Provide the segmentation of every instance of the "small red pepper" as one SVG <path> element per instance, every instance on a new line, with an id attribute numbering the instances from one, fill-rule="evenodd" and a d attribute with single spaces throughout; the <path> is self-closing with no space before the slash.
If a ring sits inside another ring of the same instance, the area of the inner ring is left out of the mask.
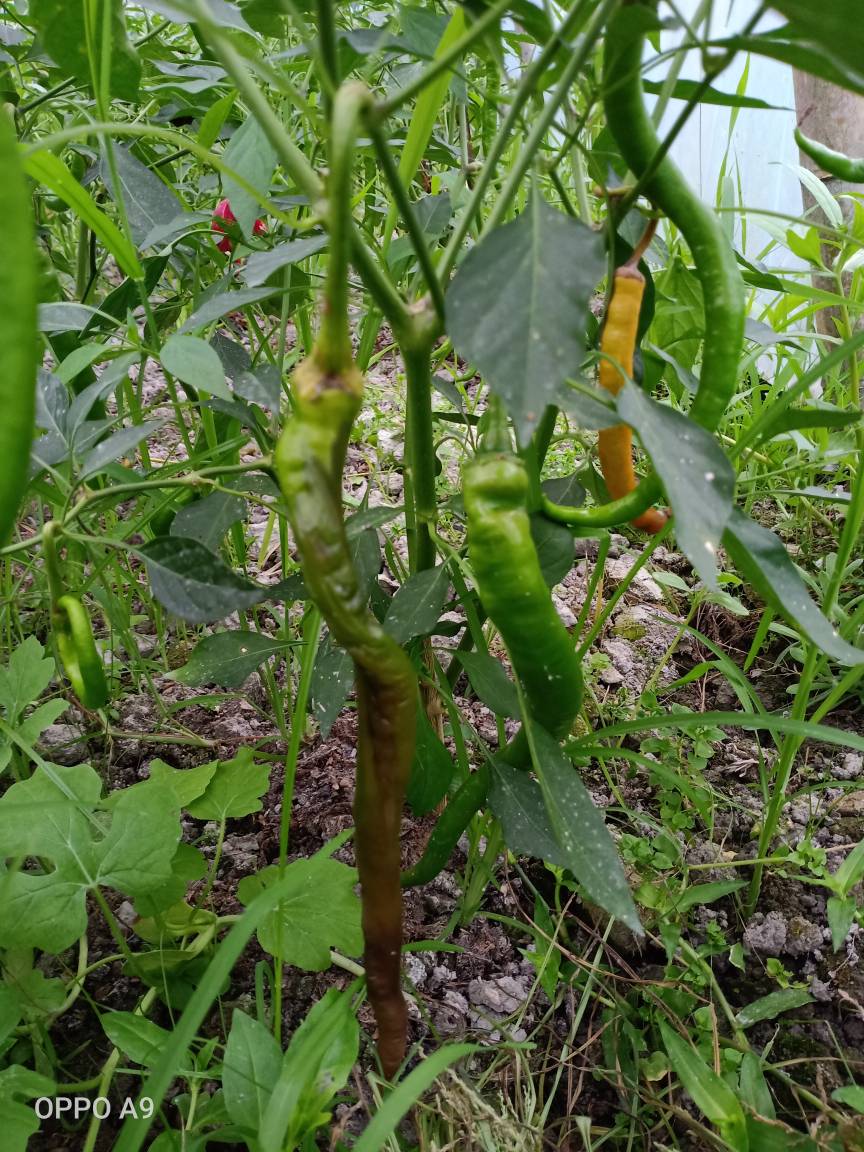
<path id="1" fill-rule="evenodd" d="M 222 239 L 217 241 L 217 247 L 224 253 L 230 253 L 234 246 L 234 240 L 226 234 L 226 229 L 219 223 L 219 219 L 223 219 L 230 224 L 236 224 L 236 218 L 227 199 L 223 199 L 217 205 L 214 211 L 214 218 L 210 229 L 215 233 L 222 234 Z M 266 235 L 267 230 L 264 220 L 259 218 L 255 223 L 253 230 L 253 235 Z"/>

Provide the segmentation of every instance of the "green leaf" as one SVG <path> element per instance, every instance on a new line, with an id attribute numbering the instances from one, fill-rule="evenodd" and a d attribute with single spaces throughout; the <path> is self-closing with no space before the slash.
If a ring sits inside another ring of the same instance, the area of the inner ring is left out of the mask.
<path id="1" fill-rule="evenodd" d="M 363 942 L 360 924 L 360 902 L 355 890 L 356 871 L 329 857 L 316 856 L 308 860 L 296 860 L 285 868 L 286 891 L 278 907 L 266 916 L 256 933 L 260 946 L 271 955 L 280 954 L 285 962 L 310 971 L 323 971 L 330 966 L 330 949 L 335 948 L 350 956 L 362 953 Z M 240 881 L 237 896 L 244 905 L 250 904 L 258 894 L 279 881 L 279 868 L 272 866 Z"/>
<path id="2" fill-rule="evenodd" d="M 169 788 L 175 797 L 178 807 L 185 808 L 194 800 L 203 795 L 217 770 L 218 761 L 208 762 L 189 769 L 176 769 L 158 758 L 151 761 L 148 768 L 149 778 Z"/>
<path id="3" fill-rule="evenodd" d="M 39 150 L 25 155 L 24 164 L 26 171 L 33 179 L 42 184 L 71 207 L 76 214 L 99 238 L 126 274 L 134 280 L 143 279 L 144 273 L 134 250 L 115 224 L 96 204 L 90 195 L 74 177 L 62 161 L 50 152 Z"/>
<path id="4" fill-rule="evenodd" d="M 258 1133 L 261 1152 L 282 1152 L 286 1148 L 296 1148 L 330 1120 L 330 1105 L 334 1098 L 345 1086 L 359 1053 L 359 1028 L 352 1004 L 352 992 L 331 988 L 313 1007 L 294 1034 L 285 1055 L 281 1073 L 267 1104 Z"/>
<path id="5" fill-rule="evenodd" d="M 344 649 L 333 643 L 329 636 L 320 646 L 314 667 L 311 687 L 312 711 L 318 722 L 323 739 L 329 737 L 333 724 L 344 706 L 354 682 L 354 665 L 350 656 Z"/>
<path id="6" fill-rule="evenodd" d="M 223 154 L 223 162 L 255 188 L 266 194 L 269 190 L 276 164 L 276 155 L 267 137 L 255 118 L 250 116 L 232 136 Z M 223 179 L 223 187 L 239 226 L 245 237 L 251 238 L 260 207 L 257 202 L 248 192 L 226 175 Z"/>
<path id="7" fill-rule="evenodd" d="M 832 884 L 835 890 L 842 896 L 847 895 L 864 876 L 864 841 L 860 841 L 837 869 L 832 878 Z"/>
<path id="8" fill-rule="evenodd" d="M 854 897 L 840 898 L 832 895 L 827 902 L 827 917 L 832 939 L 832 945 L 834 952 L 838 951 L 844 942 L 853 924 L 857 911 L 857 902 Z"/>
<path id="9" fill-rule="evenodd" d="M 567 380 L 576 377 L 585 355 L 585 335 L 591 296 L 605 269 L 601 237 L 582 223 L 554 210 L 535 192 L 527 209 L 514 221 L 492 231 L 470 251 L 447 292 L 448 331 L 459 355 L 477 366 L 495 392 L 505 399 L 521 442 L 525 442 L 549 403 L 568 409 Z"/>
<path id="10" fill-rule="evenodd" d="M 261 797 L 265 794 L 269 785 L 270 765 L 266 763 L 256 764 L 252 750 L 242 747 L 231 761 L 219 761 L 215 773 L 203 794 L 186 805 L 187 812 L 196 819 L 220 821 L 249 815 L 262 809 Z"/>
<path id="11" fill-rule="evenodd" d="M 84 458 L 80 473 L 80 479 L 88 479 L 105 470 L 106 466 L 120 458 L 129 454 L 141 443 L 153 435 L 165 425 L 166 420 L 157 419 L 131 425 L 119 430 L 95 446 Z"/>
<path id="12" fill-rule="evenodd" d="M 739 1074 L 739 1087 L 742 1100 L 758 1115 L 773 1121 L 776 1114 L 772 1097 L 764 1073 L 761 1060 L 755 1052 L 749 1050 L 743 1054 Z"/>
<path id="13" fill-rule="evenodd" d="M 793 430 L 805 430 L 815 428 L 826 428 L 835 429 L 849 427 L 861 421 L 862 413 L 856 410 L 844 410 L 833 407 L 818 407 L 784 408 L 777 411 L 776 418 L 772 416 L 772 409 L 768 410 L 760 423 L 759 434 L 753 444 L 768 441 L 774 437 Z"/>
<path id="14" fill-rule="evenodd" d="M 73 943 L 86 929 L 86 892 L 97 886 L 112 887 L 133 898 L 165 883 L 171 875 L 171 863 L 180 838 L 179 811 L 171 790 L 149 781 L 117 793 L 110 814 L 96 812 L 102 782 L 89 765 L 63 766 L 40 764 L 29 779 L 12 785 L 0 800 L 0 842 L 8 859 L 47 861 L 52 870 L 46 872 L 38 865 L 0 874 L 0 919 L 4 924 L 4 944 L 11 948 L 37 947 L 57 954 Z"/>
<path id="15" fill-rule="evenodd" d="M 53 1097 L 56 1093 L 56 1086 L 52 1081 L 28 1068 L 18 1065 L 12 1065 L 0 1071 L 0 1126 L 3 1132 L 4 1152 L 27 1152 L 29 1138 L 40 1130 L 40 1122 L 32 1106 L 22 1103 L 21 1098 L 28 1100 L 41 1097 Z"/>
<path id="16" fill-rule="evenodd" d="M 0 983 L 0 1049 L 5 1050 L 4 1043 L 11 1034 L 18 1024 L 22 1017 L 22 1008 L 17 990 L 8 983 Z"/>
<path id="17" fill-rule="evenodd" d="M 423 708 L 418 708 L 415 750 L 407 790 L 406 798 L 415 816 L 422 816 L 433 810 L 446 794 L 454 773 L 453 759 L 433 728 Z"/>
<path id="18" fill-rule="evenodd" d="M 226 1109 L 232 1121 L 250 1133 L 258 1135 L 268 1102 L 279 1078 L 283 1061 L 282 1051 L 268 1028 L 236 1008 L 233 1015 L 223 1063 L 222 1080 Z"/>
<path id="19" fill-rule="evenodd" d="M 292 642 L 277 640 L 257 632 L 246 630 L 222 632 L 208 636 L 199 641 L 186 664 L 169 674 L 168 678 L 191 687 L 213 684 L 232 689 L 239 689 L 259 666 L 271 657 L 280 655 L 290 647 Z"/>
<path id="20" fill-rule="evenodd" d="M 146 564 L 153 594 L 170 612 L 191 623 L 202 624 L 225 618 L 235 611 L 250 607 L 271 595 L 274 590 L 256 585 L 227 567 L 221 559 L 196 541 L 170 537 L 159 537 L 137 550 Z"/>
<path id="21" fill-rule="evenodd" d="M 663 483 L 675 514 L 675 529 L 678 542 L 698 574 L 709 588 L 717 590 L 717 554 L 725 528 L 731 514 L 735 482 L 735 473 L 724 452 L 713 436 L 673 409 L 654 402 L 637 388 L 629 384 L 618 395 L 618 410 L 624 420 L 635 428 Z"/>
<path id="22" fill-rule="evenodd" d="M 747 1152 L 748 1146 L 746 1125 L 743 1110 L 733 1090 L 704 1061 L 697 1051 L 687 1043 L 663 1020 L 659 1025 L 665 1048 L 676 1074 L 696 1106 L 711 1123 L 715 1125 L 730 1145 L 739 1152 Z"/>
<path id="23" fill-rule="evenodd" d="M 133 1012 L 115 1011 L 101 1015 L 100 1022 L 107 1037 L 115 1047 L 134 1063 L 150 1067 L 157 1061 L 170 1037 L 170 1032 L 142 1016 Z"/>
<path id="24" fill-rule="evenodd" d="M 809 992 L 804 989 L 792 988 L 784 988 L 762 997 L 740 1009 L 735 1017 L 742 1028 L 748 1028 L 759 1022 L 775 1019 L 778 1015 L 813 1002 L 813 998 Z"/>
<path id="25" fill-rule="evenodd" d="M 746 881 L 740 880 L 730 880 L 699 884 L 689 887 L 685 891 L 675 904 L 676 911 L 682 914 L 694 906 L 708 904 L 720 899 L 746 886 Z"/>
<path id="26" fill-rule="evenodd" d="M 530 724 L 529 740 L 537 785 L 523 773 L 495 760 L 490 801 L 503 826 L 508 845 L 512 850 L 537 855 L 560 867 L 569 869 L 593 902 L 640 935 L 642 928 L 618 854 L 602 815 L 595 806 L 577 771 L 551 736 L 535 724 Z"/>
<path id="27" fill-rule="evenodd" d="M 182 841 L 178 846 L 171 863 L 171 877 L 163 884 L 147 893 L 135 895 L 134 904 L 139 918 L 135 926 L 136 933 L 144 938 L 161 945 L 168 928 L 169 917 L 162 915 L 179 907 L 190 886 L 207 874 L 208 867 L 205 858 L 198 849 Z M 208 917 L 213 915 L 205 911 L 192 909 L 191 914 L 197 923 L 186 926 L 176 935 L 188 935 L 190 931 L 200 930 L 200 921 L 206 921 L 205 926 L 209 926 Z M 159 930 L 148 936 L 143 925 L 145 919 L 159 917 Z"/>
<path id="28" fill-rule="evenodd" d="M 508 676 L 502 664 L 487 652 L 467 652 L 459 651 L 457 657 L 465 670 L 472 688 L 480 700 L 497 715 L 513 718 L 520 717 L 520 709 L 518 692 L 514 683 Z"/>
<path id="29" fill-rule="evenodd" d="M 165 370 L 175 376 L 183 383 L 230 401 L 234 397 L 225 382 L 225 377 L 221 362 L 217 353 L 205 340 L 194 336 L 174 334 L 164 344 L 161 353 L 161 361 Z"/>
<path id="30" fill-rule="evenodd" d="M 864 1087 L 857 1085 L 849 1085 L 835 1089 L 832 1093 L 832 1099 L 848 1106 L 864 1116 Z"/>
<path id="31" fill-rule="evenodd" d="M 87 34 L 84 5 L 63 0 L 30 0 L 29 14 L 47 52 L 62 70 L 81 84 L 90 87 L 92 80 L 91 62 L 87 49 Z M 141 64 L 135 51 L 127 37 L 122 0 L 110 0 L 103 10 L 111 10 L 111 33 L 110 94 L 122 100 L 133 101 L 137 99 L 141 73 Z"/>
<path id="32" fill-rule="evenodd" d="M 215 551 L 232 525 L 244 519 L 247 512 L 247 504 L 243 498 L 223 491 L 215 491 L 200 499 L 180 508 L 172 521 L 170 531 L 171 536 L 194 540 L 210 550 Z"/>
<path id="33" fill-rule="evenodd" d="M 245 283 L 251 287 L 262 285 L 276 272 L 285 267 L 303 260 L 325 249 L 329 242 L 327 235 L 316 235 L 279 244 L 265 252 L 255 252 L 249 256 L 241 275 Z"/>
<path id="34" fill-rule="evenodd" d="M 573 566 L 574 550 L 574 538 L 572 532 L 565 526 L 552 521 L 540 514 L 533 514 L 530 519 L 530 529 L 544 581 L 551 588 L 563 581 Z"/>
<path id="35" fill-rule="evenodd" d="M 184 207 L 173 189 L 147 167 L 125 145 L 114 143 L 114 155 L 123 203 L 128 219 L 133 241 L 139 249 L 147 246 L 146 242 L 150 234 L 177 221 L 184 211 Z M 103 160 L 101 167 L 101 175 L 112 198 L 116 202 L 118 198 L 114 188 L 110 166 Z"/>
<path id="36" fill-rule="evenodd" d="M 757 109 L 769 111 L 788 110 L 785 106 L 769 103 L 757 98 L 734 93 L 727 93 L 693 80 L 680 79 L 675 82 L 670 93 L 671 98 L 687 102 L 697 97 L 700 104 L 724 107 Z M 643 88 L 647 93 L 659 95 L 665 90 L 665 82 L 643 79 Z"/>
<path id="37" fill-rule="evenodd" d="M 773 0 L 772 5 L 790 21 L 792 37 L 811 41 L 823 48 L 827 54 L 844 64 L 860 78 L 864 59 L 864 31 L 860 19 L 860 8 L 855 0 L 833 0 L 829 6 L 814 5 L 811 0 Z"/>
<path id="38" fill-rule="evenodd" d="M 231 312 L 236 311 L 273 295 L 275 289 L 254 287 L 219 293 L 210 297 L 198 306 L 177 331 L 177 335 L 183 335 L 201 328 Z"/>
<path id="39" fill-rule="evenodd" d="M 753 586 L 765 602 L 784 616 L 790 624 L 819 649 L 842 664 L 853 665 L 864 663 L 864 652 L 846 643 L 812 599 L 780 539 L 772 532 L 758 524 L 738 509 L 734 509 L 724 536 L 724 545 L 741 573 Z"/>
<path id="40" fill-rule="evenodd" d="M 37 699 L 50 683 L 55 671 L 54 661 L 44 656 L 44 647 L 32 633 L 11 651 L 7 664 L 0 667 L 0 706 L 4 711 L 8 722 L 14 726 L 26 707 Z"/>
<path id="41" fill-rule="evenodd" d="M 446 564 L 419 572 L 409 578 L 399 589 L 390 604 L 384 623 L 384 629 L 397 643 L 403 644 L 414 637 L 433 633 L 443 610 L 449 586 L 449 576 Z"/>

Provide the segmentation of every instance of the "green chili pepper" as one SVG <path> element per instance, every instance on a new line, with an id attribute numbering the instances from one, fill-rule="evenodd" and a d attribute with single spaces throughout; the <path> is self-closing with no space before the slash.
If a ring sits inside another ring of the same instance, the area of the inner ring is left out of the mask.
<path id="1" fill-rule="evenodd" d="M 485 803 L 490 781 L 488 768 L 484 765 L 468 777 L 450 799 L 438 819 L 420 859 L 414 867 L 402 874 L 402 887 L 410 887 L 424 885 L 430 882 L 444 869 L 462 834 L 473 816 Z"/>
<path id="2" fill-rule="evenodd" d="M 531 534 L 527 504 L 531 485 L 523 463 L 508 452 L 478 454 L 464 469 L 463 485 L 470 562 L 483 607 L 500 633 L 526 695 L 529 710 L 538 723 L 558 739 L 568 734 L 581 705 L 583 687 L 581 670 L 573 642 L 556 611 L 544 579 Z M 517 737 L 505 754 L 509 762 L 525 761 L 523 742 Z"/>
<path id="3" fill-rule="evenodd" d="M 4 237 L 0 274 L 0 397 L 0 461 L 0 545 L 5 544 L 14 526 L 19 506 L 27 485 L 30 448 L 34 432 L 36 371 L 38 362 L 37 321 L 38 266 L 29 189 L 19 158 L 17 138 L 7 109 L 0 105 L 0 215 Z"/>
<path id="4" fill-rule="evenodd" d="M 641 74 L 645 29 L 652 24 L 656 0 L 642 5 L 631 0 L 610 19 L 605 38 L 602 85 L 607 124 L 623 157 L 653 203 L 679 228 L 691 251 L 703 292 L 705 327 L 700 383 L 689 412 L 692 419 L 710 431 L 714 431 L 735 391 L 744 329 L 744 297 L 743 284 L 733 251 L 715 215 L 691 189 L 675 164 L 667 155 L 654 165 L 662 146 L 645 106 Z M 648 19 L 639 20 L 639 8 Z"/>
<path id="5" fill-rule="evenodd" d="M 360 111 L 371 99 L 362 84 L 341 85 L 333 100 L 330 145 L 329 199 L 330 254 L 321 327 L 312 354 L 295 371 L 293 382 L 294 412 L 277 443 L 275 465 L 303 566 L 304 579 L 336 642 L 348 651 L 355 665 L 358 727 L 357 775 L 354 806 L 356 856 L 362 894 L 362 918 L 367 989 L 378 1027 L 378 1048 L 384 1074 L 392 1078 L 404 1058 L 407 1038 L 407 1009 L 401 990 L 402 901 L 400 877 L 400 827 L 404 795 L 414 752 L 418 682 L 411 661 L 368 610 L 352 562 L 343 519 L 341 484 L 348 439 L 361 402 L 363 379 L 353 362 L 348 315 L 348 261 L 351 226 L 351 163 Z"/>
<path id="6" fill-rule="evenodd" d="M 864 158 L 851 158 L 820 143 L 806 136 L 796 127 L 795 138 L 800 150 L 830 175 L 850 183 L 864 183 Z"/>
<path id="7" fill-rule="evenodd" d="M 52 606 L 52 621 L 55 637 L 63 666 L 74 692 L 84 708 L 93 711 L 105 706 L 109 698 L 109 691 L 103 663 L 95 644 L 89 616 L 85 607 L 75 596 L 67 594 L 58 598 Z"/>

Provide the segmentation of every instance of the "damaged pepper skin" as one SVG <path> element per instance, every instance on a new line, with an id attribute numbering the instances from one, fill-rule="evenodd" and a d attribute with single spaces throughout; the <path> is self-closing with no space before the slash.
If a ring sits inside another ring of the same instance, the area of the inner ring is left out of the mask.
<path id="1" fill-rule="evenodd" d="M 345 531 L 341 497 L 341 478 L 349 432 L 360 405 L 363 378 L 354 370 L 330 376 L 311 359 L 301 365 L 294 377 L 295 412 L 285 427 L 276 450 L 275 464 L 303 567 L 304 579 L 334 638 L 351 656 L 356 669 L 358 733 L 357 774 L 354 807 L 356 857 L 362 893 L 362 924 L 365 944 L 364 961 L 368 993 L 378 1027 L 378 1050 L 384 1074 L 392 1079 L 405 1056 L 407 1037 L 407 1009 L 401 989 L 402 914 L 400 832 L 404 796 L 414 752 L 418 680 L 410 660 L 368 610 L 357 579 Z"/>

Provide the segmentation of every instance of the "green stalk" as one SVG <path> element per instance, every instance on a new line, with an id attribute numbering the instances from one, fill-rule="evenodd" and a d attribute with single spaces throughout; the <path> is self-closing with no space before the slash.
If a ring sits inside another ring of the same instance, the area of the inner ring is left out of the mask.
<path id="1" fill-rule="evenodd" d="M 538 81 L 571 34 L 577 33 L 590 15 L 595 0 L 575 0 L 562 22 L 538 56 L 524 73 L 513 96 L 506 116 L 492 144 L 477 178 L 470 201 L 458 219 L 440 264 L 440 279 L 442 284 L 446 284 L 456 264 L 463 244 L 481 210 L 486 192 L 494 177 L 511 135 L 529 98 L 536 92 Z"/>
<path id="2" fill-rule="evenodd" d="M 304 625 L 306 643 L 302 655 L 300 675 L 292 714 L 289 745 L 284 768 L 279 840 L 279 856 L 278 863 L 280 880 L 284 875 L 287 861 L 290 827 L 297 767 L 302 740 L 306 729 L 306 719 L 311 691 L 311 685 L 321 634 L 322 617 L 317 607 L 311 607 Z M 282 1012 L 283 962 L 281 954 L 274 957 L 273 1028 L 275 1039 L 281 1043 Z"/>
<path id="3" fill-rule="evenodd" d="M 408 538 L 409 562 L 411 573 L 434 567 L 436 555 L 437 502 L 436 498 L 434 437 L 432 413 L 431 353 L 432 340 L 422 334 L 401 345 L 406 371 L 407 388 L 406 441 L 407 470 L 413 509 L 413 529 Z"/>

